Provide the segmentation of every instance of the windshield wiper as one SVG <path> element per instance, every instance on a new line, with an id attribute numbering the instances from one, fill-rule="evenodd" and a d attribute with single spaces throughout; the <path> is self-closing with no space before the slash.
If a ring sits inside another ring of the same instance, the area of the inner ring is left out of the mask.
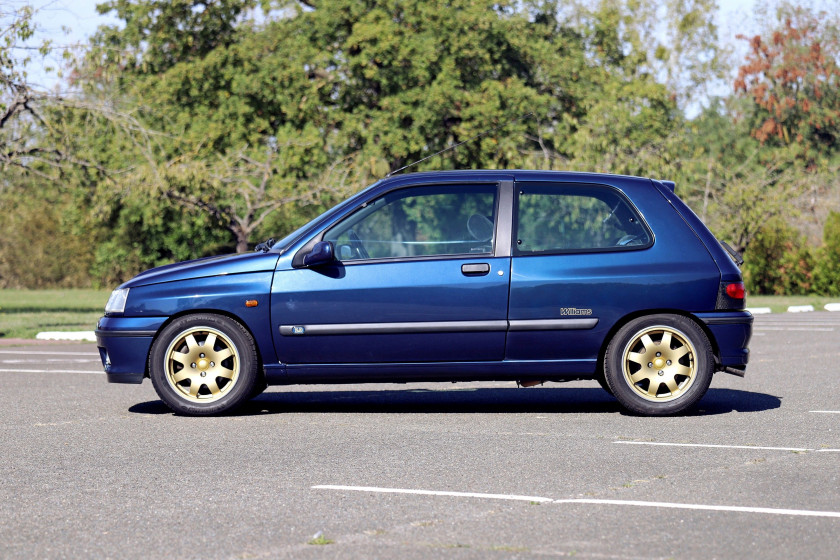
<path id="1" fill-rule="evenodd" d="M 263 242 L 256 245 L 255 251 L 268 252 L 272 248 L 275 243 L 275 238 L 270 238 Z"/>

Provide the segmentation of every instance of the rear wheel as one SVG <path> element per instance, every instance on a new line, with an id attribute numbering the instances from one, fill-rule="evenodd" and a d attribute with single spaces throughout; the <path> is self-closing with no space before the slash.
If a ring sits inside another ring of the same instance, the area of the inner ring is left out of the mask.
<path id="1" fill-rule="evenodd" d="M 235 320 L 222 316 L 210 314 L 196 314 L 177 319 L 165 328 L 155 342 L 150 353 L 150 374 L 154 388 L 162 400 L 174 411 L 182 414 L 200 416 L 219 414 L 233 410 L 251 397 L 259 387 L 258 362 L 254 342 L 247 330 Z"/>
<path id="2" fill-rule="evenodd" d="M 611 395 L 613 395 L 612 391 L 607 382 L 603 372 L 599 372 L 596 377 L 596 380 L 600 386 L 604 390 Z"/>
<path id="3" fill-rule="evenodd" d="M 709 341 L 703 330 L 690 319 L 679 315 L 661 314 L 635 319 L 620 329 L 609 344 L 604 361 L 605 379 L 612 393 L 624 407 L 631 411 L 645 415 L 666 415 L 679 413 L 695 404 L 706 392 L 710 384 L 714 369 L 714 359 Z"/>

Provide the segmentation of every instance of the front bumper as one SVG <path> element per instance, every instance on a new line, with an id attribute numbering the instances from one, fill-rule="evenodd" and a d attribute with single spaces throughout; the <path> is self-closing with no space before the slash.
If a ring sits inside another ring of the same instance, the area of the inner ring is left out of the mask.
<path id="1" fill-rule="evenodd" d="M 743 372 L 749 360 L 749 350 L 748 346 L 752 333 L 753 315 L 747 311 L 728 311 L 724 312 L 704 313 L 697 315 L 711 333 L 714 339 L 712 343 L 716 345 L 720 362 L 718 370 L 734 370 Z"/>
<path id="2" fill-rule="evenodd" d="M 104 316 L 99 321 L 95 333 L 102 363 L 109 383 L 130 383 L 137 384 L 141 383 L 147 372 L 146 366 L 151 345 L 161 325 L 166 321 L 166 317 L 146 317 L 142 318 L 126 317 L 114 317 Z"/>

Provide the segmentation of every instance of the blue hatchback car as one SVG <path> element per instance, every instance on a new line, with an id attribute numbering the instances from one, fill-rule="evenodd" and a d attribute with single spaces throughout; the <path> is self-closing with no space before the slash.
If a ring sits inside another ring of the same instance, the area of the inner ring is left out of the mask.
<path id="1" fill-rule="evenodd" d="M 149 376 L 160 398 L 177 414 L 208 415 L 229 412 L 271 385 L 330 383 L 511 380 L 526 386 L 548 381 L 595 379 L 628 410 L 642 415 L 666 415 L 681 412 L 701 400 L 717 370 L 744 376 L 753 317 L 746 310 L 739 255 L 720 243 L 674 192 L 674 183 L 637 177 L 545 171 L 458 171 L 408 174 L 381 180 L 276 243 L 261 244 L 254 253 L 202 259 L 148 270 L 115 289 L 97 326 L 97 343 L 109 382 L 140 383 Z"/>

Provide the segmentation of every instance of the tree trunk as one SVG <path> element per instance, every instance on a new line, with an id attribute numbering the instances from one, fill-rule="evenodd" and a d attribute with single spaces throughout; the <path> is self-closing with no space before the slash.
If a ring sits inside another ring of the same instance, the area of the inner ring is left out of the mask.
<path id="1" fill-rule="evenodd" d="M 230 229 L 234 234 L 236 238 L 236 253 L 246 253 L 249 249 L 248 237 L 246 231 L 242 228 L 235 225 Z"/>

